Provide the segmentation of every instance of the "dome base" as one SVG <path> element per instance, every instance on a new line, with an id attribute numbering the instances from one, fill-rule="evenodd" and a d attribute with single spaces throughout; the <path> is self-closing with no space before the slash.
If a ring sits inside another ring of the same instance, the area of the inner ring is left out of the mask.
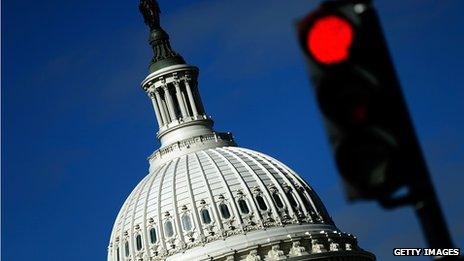
<path id="1" fill-rule="evenodd" d="M 334 226 L 328 225 L 312 224 L 310 225 L 290 225 L 282 227 L 268 229 L 247 234 L 230 237 L 222 241 L 217 241 L 205 244 L 202 248 L 196 248 L 170 256 L 167 260 L 216 260 L 227 261 L 242 260 L 246 261 L 269 260 L 331 260 L 344 261 L 342 260 L 370 261 L 375 260 L 375 256 L 359 248 L 354 236 L 340 232 Z"/>

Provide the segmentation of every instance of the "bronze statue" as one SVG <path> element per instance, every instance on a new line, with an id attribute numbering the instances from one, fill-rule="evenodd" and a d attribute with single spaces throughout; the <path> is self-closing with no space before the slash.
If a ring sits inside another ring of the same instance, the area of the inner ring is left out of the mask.
<path id="1" fill-rule="evenodd" d="M 160 28 L 160 17 L 159 19 L 160 10 L 159 6 L 156 0 L 140 0 L 139 9 L 142 14 L 144 18 L 144 22 L 149 26 L 151 30 L 158 28 Z"/>

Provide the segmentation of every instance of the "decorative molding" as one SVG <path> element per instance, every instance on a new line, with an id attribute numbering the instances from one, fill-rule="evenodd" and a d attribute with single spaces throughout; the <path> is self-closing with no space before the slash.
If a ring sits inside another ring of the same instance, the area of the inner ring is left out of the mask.
<path id="1" fill-rule="evenodd" d="M 274 245 L 270 248 L 272 249 L 268 252 L 266 257 L 265 260 L 273 260 L 271 261 L 278 260 L 282 260 L 287 259 L 286 254 L 285 256 L 284 251 L 280 250 L 280 246 L 278 245 Z"/>
<path id="2" fill-rule="evenodd" d="M 292 243 L 292 248 L 290 249 L 289 254 L 290 257 L 295 256 L 299 256 L 308 255 L 308 252 L 306 252 L 306 248 L 302 246 L 300 246 L 300 241 L 296 241 Z"/>
<path id="3" fill-rule="evenodd" d="M 261 257 L 258 255 L 258 251 L 256 250 L 251 250 L 249 254 L 246 256 L 245 261 L 261 261 Z"/>

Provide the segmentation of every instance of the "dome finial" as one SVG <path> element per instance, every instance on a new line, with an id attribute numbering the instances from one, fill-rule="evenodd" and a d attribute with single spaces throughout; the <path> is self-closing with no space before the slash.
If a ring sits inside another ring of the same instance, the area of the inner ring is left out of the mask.
<path id="1" fill-rule="evenodd" d="M 149 71 L 153 72 L 169 66 L 180 64 L 185 64 L 185 62 L 181 55 L 175 52 L 171 47 L 169 39 L 169 35 L 161 28 L 160 23 L 160 19 L 159 15 L 161 12 L 158 4 L 156 0 L 140 0 L 139 9 L 144 18 L 144 22 L 149 26 L 150 30 L 149 42 L 153 50 L 154 55 L 149 67 Z"/>
<path id="2" fill-rule="evenodd" d="M 157 28 L 160 28 L 160 23 L 159 14 L 161 13 L 160 10 L 159 6 L 156 0 L 141 0 L 139 5 L 139 9 L 142 14 L 143 15 L 145 24 L 147 24 L 151 30 L 153 30 Z"/>

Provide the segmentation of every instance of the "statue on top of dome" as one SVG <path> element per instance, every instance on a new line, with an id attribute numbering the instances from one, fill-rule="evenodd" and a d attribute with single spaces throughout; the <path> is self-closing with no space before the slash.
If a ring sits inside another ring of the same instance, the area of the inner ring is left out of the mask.
<path id="1" fill-rule="evenodd" d="M 153 30 L 157 28 L 160 28 L 160 20 L 159 16 L 160 12 L 161 12 L 158 4 L 156 0 L 140 0 L 139 9 L 142 14 L 143 15 L 145 24 L 147 24 L 151 30 Z"/>

